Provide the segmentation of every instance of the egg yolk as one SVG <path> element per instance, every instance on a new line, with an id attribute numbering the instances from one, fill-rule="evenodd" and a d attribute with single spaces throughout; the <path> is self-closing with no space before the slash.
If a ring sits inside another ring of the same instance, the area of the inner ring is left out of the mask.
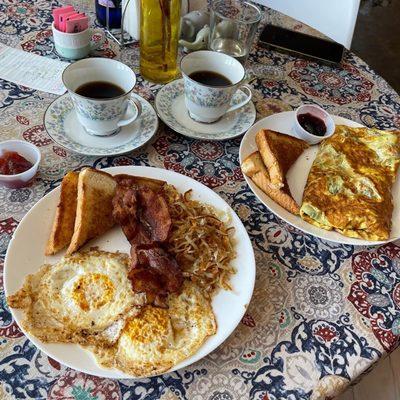
<path id="1" fill-rule="evenodd" d="M 98 273 L 89 273 L 91 274 L 86 274 L 78 278 L 74 285 L 72 292 L 72 296 L 74 300 L 83 311 L 87 311 L 99 308 L 111 301 L 114 295 L 114 286 L 111 280 L 105 275 Z"/>
<path id="2" fill-rule="evenodd" d="M 169 311 L 165 309 L 149 306 L 144 309 L 144 311 L 138 316 L 129 321 L 124 330 L 132 342 L 151 343 L 154 339 L 154 337 L 162 337 L 166 335 L 169 329 L 170 323 Z"/>

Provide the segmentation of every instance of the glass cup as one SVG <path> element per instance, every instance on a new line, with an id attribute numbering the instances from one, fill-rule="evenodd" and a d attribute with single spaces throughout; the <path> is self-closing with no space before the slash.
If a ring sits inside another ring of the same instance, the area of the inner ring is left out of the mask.
<path id="1" fill-rule="evenodd" d="M 210 25 L 211 29 L 209 46 L 210 50 L 225 53 L 235 58 L 243 64 L 246 62 L 261 18 L 261 10 L 255 5 L 249 2 L 236 0 L 213 0 L 211 10 L 211 21 Z"/>

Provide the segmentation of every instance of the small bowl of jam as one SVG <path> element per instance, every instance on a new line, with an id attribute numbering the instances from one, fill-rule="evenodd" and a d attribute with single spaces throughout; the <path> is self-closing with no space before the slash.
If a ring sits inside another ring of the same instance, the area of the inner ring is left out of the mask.
<path id="1" fill-rule="evenodd" d="M 0 143 L 0 185 L 10 188 L 19 188 L 27 186 L 31 183 L 37 172 L 41 158 L 41 154 L 38 148 L 34 144 L 19 140 L 9 140 Z"/>
<path id="2" fill-rule="evenodd" d="M 335 124 L 331 116 L 326 111 L 319 107 L 314 105 L 301 105 L 296 111 L 295 129 L 297 136 L 311 144 L 315 144 L 333 135 L 335 128 Z"/>

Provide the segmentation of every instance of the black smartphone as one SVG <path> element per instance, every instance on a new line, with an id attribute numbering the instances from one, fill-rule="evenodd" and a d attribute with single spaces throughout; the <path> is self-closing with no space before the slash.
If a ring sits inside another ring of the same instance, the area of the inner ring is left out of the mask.
<path id="1" fill-rule="evenodd" d="M 344 50 L 344 46 L 333 41 L 323 39 L 312 36 L 306 34 L 293 31 L 273 25 L 266 25 L 259 38 L 259 44 L 265 47 L 271 47 L 288 52 L 294 52 L 305 56 L 332 63 L 340 63 L 342 59 Z"/>

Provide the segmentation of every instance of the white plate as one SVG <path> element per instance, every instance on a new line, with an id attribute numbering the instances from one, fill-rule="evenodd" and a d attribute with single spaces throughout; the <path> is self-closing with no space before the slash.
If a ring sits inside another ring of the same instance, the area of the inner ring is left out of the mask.
<path id="1" fill-rule="evenodd" d="M 237 272 L 231 279 L 233 291 L 220 291 L 215 297 L 212 303 L 218 326 L 217 333 L 208 339 L 195 354 L 172 368 L 169 372 L 185 367 L 203 358 L 226 340 L 241 320 L 250 301 L 253 291 L 255 275 L 255 262 L 253 249 L 248 235 L 242 223 L 237 215 L 223 199 L 213 191 L 202 184 L 190 178 L 172 171 L 157 168 L 134 166 L 124 166 L 103 169 L 112 174 L 128 174 L 153 178 L 162 179 L 174 185 L 181 193 L 193 188 L 193 198 L 230 213 L 235 231 L 237 257 L 234 262 Z M 49 235 L 60 192 L 59 186 L 44 197 L 27 213 L 18 226 L 9 245 L 6 256 L 4 270 L 4 284 L 6 296 L 14 293 L 22 286 L 25 276 L 36 272 L 43 263 L 54 263 L 60 259 L 61 255 L 48 257 L 44 256 L 45 245 Z M 41 350 L 54 359 L 67 366 L 86 373 L 102 377 L 115 378 L 133 378 L 117 370 L 100 368 L 91 353 L 74 344 L 47 344 L 24 332 L 27 337 Z M 87 247 L 96 246 L 103 250 L 129 252 L 129 244 L 119 227 L 115 227 L 107 233 L 99 238 L 91 241 Z M 12 315 L 20 327 L 23 316 L 22 310 L 11 309 Z"/>
<path id="2" fill-rule="evenodd" d="M 386 241 L 368 241 L 344 236 L 337 232 L 324 230 L 308 223 L 298 216 L 292 214 L 276 203 L 260 189 L 257 187 L 249 177 L 244 176 L 248 185 L 260 201 L 270 210 L 276 215 L 288 223 L 304 232 L 325 240 L 344 244 L 357 245 L 374 245 L 393 241 L 400 238 L 400 225 L 398 222 L 400 219 L 400 177 L 397 178 L 392 190 L 394 205 L 394 209 L 392 217 L 392 230 L 390 239 Z M 254 124 L 245 135 L 242 140 L 240 148 L 240 164 L 248 155 L 257 150 L 255 139 L 256 133 L 261 129 L 270 129 L 296 137 L 293 127 L 293 123 L 295 116 L 295 111 L 289 111 L 271 115 L 261 120 Z M 293 197 L 298 204 L 301 204 L 303 193 L 310 169 L 317 153 L 318 145 L 314 145 L 304 151 L 304 152 L 292 166 L 287 175 L 288 183 Z M 335 123 L 352 127 L 362 127 L 362 125 L 350 120 L 337 116 L 332 116 Z"/>
<path id="3" fill-rule="evenodd" d="M 254 105 L 251 101 L 239 109 L 235 111 L 227 113 L 218 121 L 209 124 L 196 122 L 190 118 L 186 107 L 184 93 L 184 84 L 183 79 L 178 79 L 167 84 L 160 89 L 156 96 L 155 105 L 159 116 L 165 124 L 175 131 L 185 136 L 197 139 L 208 140 L 223 140 L 235 138 L 241 135 L 249 129 L 254 122 L 256 117 L 256 113 Z M 232 104 L 238 103 L 248 96 L 240 90 L 233 95 Z"/>
<path id="4" fill-rule="evenodd" d="M 54 141 L 63 147 L 73 152 L 90 156 L 109 156 L 122 154 L 133 151 L 145 145 L 155 134 L 158 128 L 158 118 L 156 113 L 150 103 L 137 94 L 132 93 L 132 97 L 134 97 L 142 104 L 142 114 L 137 120 L 121 128 L 119 132 L 113 135 L 105 136 L 96 136 L 86 133 L 83 127 L 78 120 L 70 95 L 68 93 L 59 97 L 49 105 L 45 113 L 44 120 L 44 125 L 49 135 Z"/>

